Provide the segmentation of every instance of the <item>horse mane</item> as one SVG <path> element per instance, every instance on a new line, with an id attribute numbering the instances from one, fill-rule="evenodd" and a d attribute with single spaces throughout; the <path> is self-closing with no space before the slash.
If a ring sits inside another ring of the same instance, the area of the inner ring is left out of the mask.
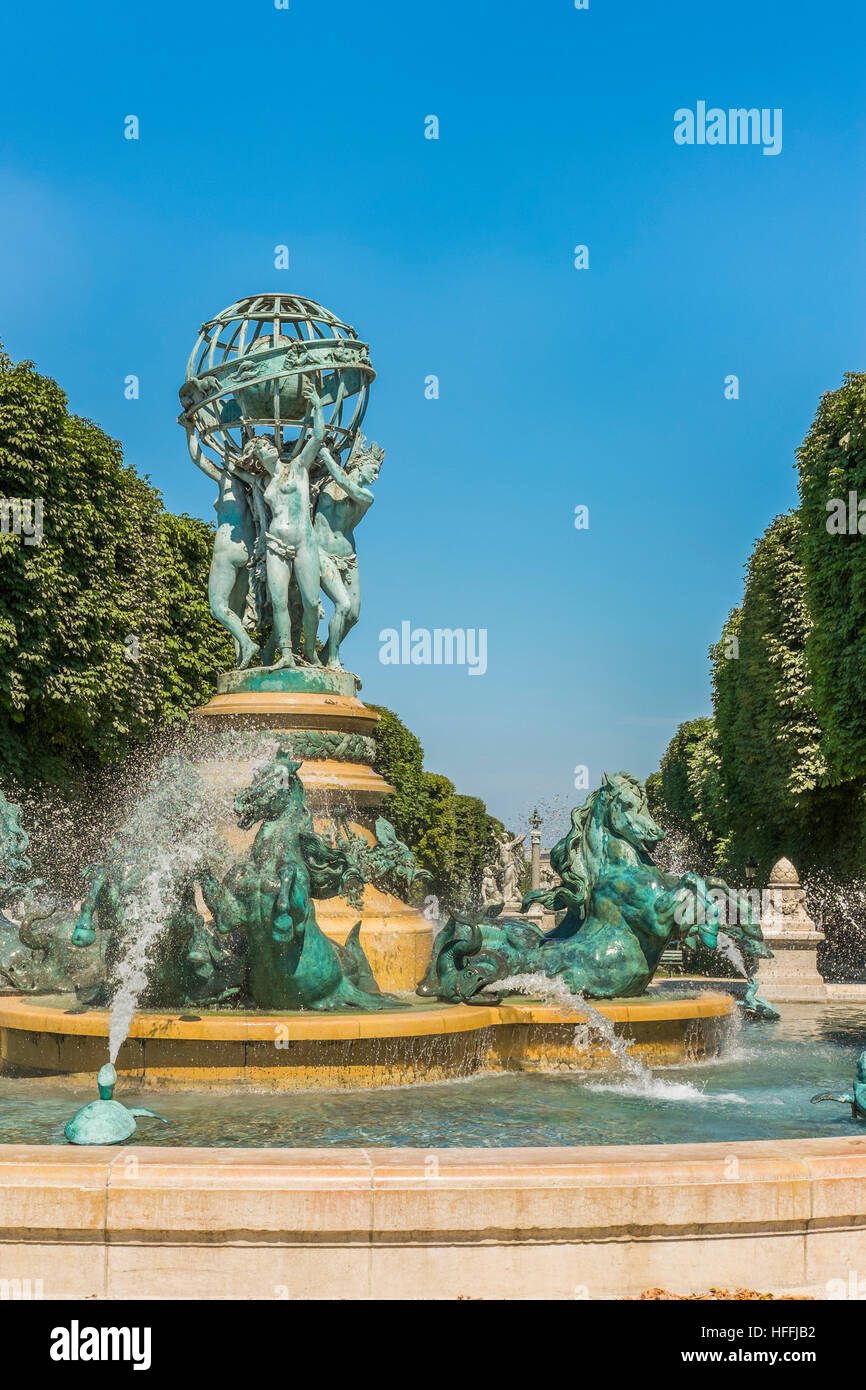
<path id="1" fill-rule="evenodd" d="M 589 834 L 592 816 L 598 798 L 606 791 L 618 792 L 624 782 L 640 793 L 642 800 L 646 801 L 645 787 L 640 781 L 629 773 L 619 772 L 610 777 L 605 775 L 601 786 L 589 795 L 583 805 L 571 811 L 571 827 L 565 836 L 550 850 L 550 864 L 579 905 L 579 912 L 586 905 L 594 875 L 594 860 L 589 847 Z"/>
<path id="2" fill-rule="evenodd" d="M 590 883 L 590 857 L 587 846 L 588 830 L 594 804 L 602 789 L 600 787 L 588 797 L 582 806 L 574 808 L 571 813 L 571 826 L 566 835 L 550 850 L 550 863 L 576 901 L 574 906 L 581 915 L 588 899 Z"/>

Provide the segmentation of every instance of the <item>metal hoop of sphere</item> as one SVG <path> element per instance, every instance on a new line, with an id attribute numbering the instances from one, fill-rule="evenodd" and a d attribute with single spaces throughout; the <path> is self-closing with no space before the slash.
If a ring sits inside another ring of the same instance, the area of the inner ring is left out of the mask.
<path id="1" fill-rule="evenodd" d="M 291 453 L 310 431 L 310 412 L 302 390 L 305 378 L 311 379 L 323 402 L 329 447 L 336 458 L 351 449 L 363 420 L 375 371 L 371 367 L 368 344 L 360 341 L 354 329 L 314 300 L 286 294 L 265 294 L 240 299 L 202 326 L 187 365 L 185 381 L 179 392 L 182 411 L 178 421 L 197 436 L 198 446 L 220 466 L 239 458 L 244 446 L 257 434 L 271 434 L 281 454 Z"/>

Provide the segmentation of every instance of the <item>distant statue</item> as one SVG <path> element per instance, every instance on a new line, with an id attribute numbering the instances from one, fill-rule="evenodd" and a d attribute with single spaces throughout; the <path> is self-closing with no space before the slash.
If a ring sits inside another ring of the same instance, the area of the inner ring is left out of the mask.
<path id="1" fill-rule="evenodd" d="M 525 834 L 513 839 L 504 831 L 497 841 L 497 850 L 500 873 L 501 897 L 506 905 L 519 904 L 521 900 L 520 879 L 523 866 L 522 858 L 518 852 L 525 839 Z"/>
<path id="2" fill-rule="evenodd" d="M 481 893 L 481 907 L 483 912 L 493 911 L 495 916 L 503 908 L 503 897 L 496 880 L 492 867 L 487 863 L 482 870 Z"/>
<path id="3" fill-rule="evenodd" d="M 375 500 L 369 485 L 377 480 L 385 453 L 374 441 L 368 448 L 363 434 L 359 434 L 344 470 L 334 458 L 329 448 L 323 445 L 319 455 L 331 477 L 319 491 L 314 514 L 314 529 L 319 548 L 321 589 L 335 606 L 329 625 L 325 664 L 332 669 L 343 669 L 340 662 L 340 647 L 346 635 L 358 621 L 361 598 L 354 531 Z"/>

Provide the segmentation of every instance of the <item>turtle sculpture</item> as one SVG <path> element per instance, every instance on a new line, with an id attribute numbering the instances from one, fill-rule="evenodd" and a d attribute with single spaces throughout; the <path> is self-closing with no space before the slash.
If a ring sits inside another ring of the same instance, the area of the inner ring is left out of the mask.
<path id="1" fill-rule="evenodd" d="M 866 1049 L 859 1054 L 857 1065 L 857 1070 L 853 1084 L 853 1092 L 839 1093 L 824 1092 L 812 1097 L 812 1103 L 829 1101 L 837 1103 L 850 1105 L 852 1119 L 866 1120 Z"/>
<path id="2" fill-rule="evenodd" d="M 145 1108 L 129 1108 L 112 1098 L 117 1080 L 116 1070 L 111 1063 L 107 1063 L 98 1071 L 97 1082 L 100 1099 L 86 1105 L 75 1114 L 65 1127 L 65 1136 L 69 1142 L 79 1145 L 108 1145 L 120 1143 L 129 1138 L 136 1130 L 136 1117 L 148 1117 L 168 1123 L 165 1118 Z"/>

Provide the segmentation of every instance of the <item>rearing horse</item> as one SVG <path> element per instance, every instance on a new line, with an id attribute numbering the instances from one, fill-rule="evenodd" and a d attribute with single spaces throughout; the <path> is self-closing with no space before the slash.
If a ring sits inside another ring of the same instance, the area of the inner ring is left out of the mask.
<path id="1" fill-rule="evenodd" d="M 511 920 L 467 925 L 452 920 L 438 940 L 433 962 L 417 992 L 457 1001 L 476 998 L 483 988 L 509 975 L 541 972 L 550 978 L 561 977 L 572 992 L 598 998 L 628 997 L 642 993 L 651 980 L 665 947 L 674 935 L 715 948 L 721 923 L 718 899 L 712 891 L 727 887 L 718 879 L 706 880 L 691 872 L 678 877 L 664 872 L 653 862 L 651 851 L 665 833 L 650 814 L 643 784 L 626 772 L 603 777 L 602 785 L 572 814 L 570 832 L 551 850 L 551 863 L 563 881 L 555 890 L 529 892 L 522 906 L 537 902 L 554 911 L 566 910 L 564 920 L 548 936 L 533 924 Z M 757 954 L 766 954 L 757 925 L 748 921 L 736 934 Z"/>
<path id="2" fill-rule="evenodd" d="M 337 896 L 356 872 L 342 849 L 331 846 L 315 832 L 295 761 L 282 749 L 274 761 L 262 768 L 235 800 L 236 822 L 245 830 L 262 821 L 248 855 L 221 880 L 206 866 L 197 872 L 202 894 L 220 933 L 241 932 L 248 944 L 246 991 L 258 1008 L 328 1010 L 354 1008 L 366 1010 L 399 1009 L 406 1005 L 380 992 L 359 941 L 360 921 L 342 946 L 328 939 L 318 925 L 312 899 Z"/>

